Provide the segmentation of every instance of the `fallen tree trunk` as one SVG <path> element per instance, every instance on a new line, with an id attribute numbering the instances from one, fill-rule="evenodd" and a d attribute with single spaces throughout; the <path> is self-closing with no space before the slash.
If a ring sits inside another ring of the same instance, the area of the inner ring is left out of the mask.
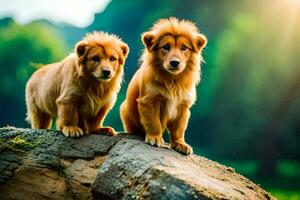
<path id="1" fill-rule="evenodd" d="M 57 131 L 22 129 L 10 127 L 0 128 L 0 199 L 110 199 L 241 199 L 275 199 L 271 195 L 246 178 L 236 173 L 233 169 L 196 155 L 184 156 L 170 149 L 155 148 L 146 144 L 138 137 L 120 134 L 116 137 L 112 137 L 100 135 L 91 135 L 77 139 L 67 138 Z"/>

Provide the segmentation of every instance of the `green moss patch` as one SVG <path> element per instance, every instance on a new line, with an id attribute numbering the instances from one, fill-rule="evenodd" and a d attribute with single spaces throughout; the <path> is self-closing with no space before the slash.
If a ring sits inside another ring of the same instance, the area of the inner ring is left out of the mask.
<path id="1" fill-rule="evenodd" d="M 29 150 L 34 148 L 40 143 L 37 139 L 32 141 L 28 141 L 25 137 L 21 136 L 17 136 L 6 140 L 2 139 L 0 139 L 0 151 L 12 151 L 18 153 L 24 154 L 25 153 Z"/>

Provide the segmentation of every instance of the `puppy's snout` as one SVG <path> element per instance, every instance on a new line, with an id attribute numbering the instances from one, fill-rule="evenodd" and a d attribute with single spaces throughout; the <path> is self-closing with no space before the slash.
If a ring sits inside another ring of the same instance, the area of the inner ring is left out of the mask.
<path id="1" fill-rule="evenodd" d="M 110 77 L 111 73 L 111 71 L 107 69 L 103 69 L 105 70 L 102 70 L 103 76 L 106 78 Z"/>
<path id="2" fill-rule="evenodd" d="M 180 63 L 180 61 L 176 60 L 172 60 L 171 59 L 170 64 L 173 68 L 177 68 Z"/>

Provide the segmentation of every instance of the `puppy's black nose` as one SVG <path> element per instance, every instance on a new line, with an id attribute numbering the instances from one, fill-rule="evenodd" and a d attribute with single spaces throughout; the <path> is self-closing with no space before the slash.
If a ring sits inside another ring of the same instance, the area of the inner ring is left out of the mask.
<path id="1" fill-rule="evenodd" d="M 170 60 L 170 65 L 175 68 L 177 68 L 180 62 L 176 60 L 172 60 L 171 62 Z"/>
<path id="2" fill-rule="evenodd" d="M 104 76 L 105 77 L 109 77 L 111 73 L 111 71 L 109 70 L 103 70 L 102 72 Z"/>

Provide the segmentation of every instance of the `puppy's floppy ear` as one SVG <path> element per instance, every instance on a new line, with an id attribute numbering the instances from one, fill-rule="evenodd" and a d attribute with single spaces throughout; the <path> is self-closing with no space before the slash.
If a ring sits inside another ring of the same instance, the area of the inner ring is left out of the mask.
<path id="1" fill-rule="evenodd" d="M 121 43 L 120 48 L 121 46 L 122 53 L 124 57 L 128 57 L 127 56 L 129 52 L 129 48 L 127 44 L 125 43 Z"/>
<path id="2" fill-rule="evenodd" d="M 195 38 L 193 42 L 194 49 L 198 52 L 200 51 L 206 46 L 207 42 L 207 38 L 202 34 L 196 34 Z"/>
<path id="3" fill-rule="evenodd" d="M 142 34 L 142 40 L 144 44 L 148 50 L 149 51 L 151 51 L 154 44 L 153 39 L 154 39 L 154 35 L 153 33 L 149 31 L 150 32 L 146 32 Z"/>
<path id="4" fill-rule="evenodd" d="M 80 57 L 84 54 L 86 50 L 86 45 L 87 47 L 88 43 L 84 41 L 81 41 L 77 43 L 75 49 L 78 56 L 79 57 Z"/>
<path id="5" fill-rule="evenodd" d="M 78 74 L 79 77 L 84 76 L 84 67 L 80 64 L 83 64 L 85 61 L 85 56 L 82 56 L 85 54 L 87 45 L 88 45 L 88 43 L 84 41 L 81 41 L 77 43 L 75 49 L 77 55 L 79 59 L 79 65 L 76 65 L 77 70 Z"/>

